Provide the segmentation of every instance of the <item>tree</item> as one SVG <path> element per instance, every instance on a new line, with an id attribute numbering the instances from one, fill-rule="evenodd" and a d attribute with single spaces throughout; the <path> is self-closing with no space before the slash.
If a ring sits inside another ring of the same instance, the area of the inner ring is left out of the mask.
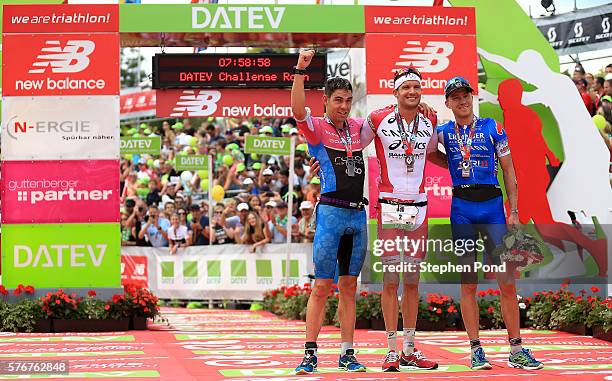
<path id="1" fill-rule="evenodd" d="M 139 54 L 139 50 L 135 48 L 125 48 L 121 49 L 120 68 L 121 88 L 138 87 L 140 82 L 144 80 L 147 74 L 141 67 L 142 62 L 144 61 L 144 57 Z"/>

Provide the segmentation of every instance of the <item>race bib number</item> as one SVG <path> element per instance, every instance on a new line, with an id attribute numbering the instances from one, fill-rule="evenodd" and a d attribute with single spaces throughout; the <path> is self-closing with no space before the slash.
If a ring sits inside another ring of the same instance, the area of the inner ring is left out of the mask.
<path id="1" fill-rule="evenodd" d="M 381 203 L 381 221 L 383 225 L 383 228 L 398 228 L 410 230 L 414 230 L 419 227 L 424 220 L 425 214 L 425 206 L 422 211 L 419 207 L 408 205 L 396 205 Z M 389 225 L 395 225 L 393 226 L 387 226 Z"/>

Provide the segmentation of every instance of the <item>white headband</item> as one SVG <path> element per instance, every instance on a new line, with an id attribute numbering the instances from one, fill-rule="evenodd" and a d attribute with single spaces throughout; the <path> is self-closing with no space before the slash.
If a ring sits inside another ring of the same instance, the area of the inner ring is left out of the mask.
<path id="1" fill-rule="evenodd" d="M 394 88 L 395 90 L 399 89 L 404 82 L 409 81 L 418 81 L 420 84 L 421 78 L 420 80 L 419 76 L 414 73 L 411 72 L 409 73 L 404 74 L 395 80 L 394 84 Z"/>

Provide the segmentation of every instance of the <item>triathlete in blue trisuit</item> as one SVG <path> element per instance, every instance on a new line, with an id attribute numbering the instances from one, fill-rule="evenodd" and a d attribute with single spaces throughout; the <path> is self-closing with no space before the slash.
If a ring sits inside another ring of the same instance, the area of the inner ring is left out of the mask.
<path id="1" fill-rule="evenodd" d="M 497 178 L 497 163 L 498 159 L 503 172 L 504 182 L 510 205 L 511 212 L 507 223 L 512 226 L 518 225 L 517 194 L 517 185 L 507 137 L 502 125 L 493 119 L 476 117 L 473 112 L 473 90 L 468 81 L 461 77 L 456 77 L 449 80 L 445 88 L 446 105 L 453 113 L 456 119 L 438 127 L 438 141 L 443 143 L 447 158 L 439 152 L 432 154 L 437 156 L 438 163 L 448 167 L 453 181 L 453 197 L 451 207 L 451 221 L 454 240 L 476 240 L 479 232 L 485 237 L 485 246 L 490 256 L 492 247 L 499 245 L 507 231 L 501 190 Z M 502 315 L 508 331 L 510 350 L 508 365 L 515 368 L 535 370 L 542 368 L 543 364 L 535 359 L 529 350 L 523 349 L 521 343 L 517 295 L 512 266 L 504 273 L 496 273 L 501 292 Z M 471 365 L 472 369 L 492 369 L 479 342 L 479 314 L 476 300 L 477 282 L 476 272 L 472 272 L 462 274 L 461 297 L 461 312 L 472 349 Z M 473 251 L 460 257 L 460 264 L 474 264 L 477 254 Z M 499 257 L 492 260 L 499 261 Z"/>

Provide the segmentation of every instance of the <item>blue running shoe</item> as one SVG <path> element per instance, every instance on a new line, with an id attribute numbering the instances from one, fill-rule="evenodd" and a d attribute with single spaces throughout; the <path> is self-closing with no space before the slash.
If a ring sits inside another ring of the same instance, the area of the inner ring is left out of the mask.
<path id="1" fill-rule="evenodd" d="M 299 366 L 296 367 L 295 372 L 296 375 L 303 375 L 312 373 L 317 371 L 317 357 L 312 349 L 307 349 L 304 356 L 302 361 Z"/>
<path id="2" fill-rule="evenodd" d="M 474 370 L 485 370 L 492 369 L 492 366 L 486 358 L 484 351 L 480 346 L 472 355 L 471 358 L 471 368 Z"/>
<path id="3" fill-rule="evenodd" d="M 358 362 L 356 358 L 354 349 L 347 349 L 345 356 L 340 356 L 338 368 L 345 370 L 349 372 L 366 372 L 366 367 Z"/>
<path id="4" fill-rule="evenodd" d="M 509 367 L 529 370 L 537 370 L 543 368 L 543 364 L 535 359 L 532 354 L 530 350 L 523 348 L 521 351 L 515 354 L 510 354 L 508 363 Z"/>

